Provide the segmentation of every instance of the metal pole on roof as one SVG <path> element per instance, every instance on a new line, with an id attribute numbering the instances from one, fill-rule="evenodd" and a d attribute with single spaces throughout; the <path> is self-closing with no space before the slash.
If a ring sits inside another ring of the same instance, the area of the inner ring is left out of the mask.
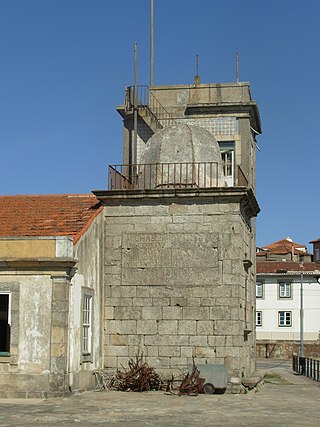
<path id="1" fill-rule="evenodd" d="M 138 121 L 138 104 L 137 83 L 137 44 L 138 43 L 134 42 L 134 140 L 133 161 L 133 174 L 135 179 L 137 164 L 137 143 Z"/>
<path id="2" fill-rule="evenodd" d="M 154 1 L 150 0 L 150 86 L 151 88 L 154 84 Z"/>
<path id="3" fill-rule="evenodd" d="M 236 81 L 238 84 L 239 80 L 239 58 L 238 51 L 236 51 Z"/>

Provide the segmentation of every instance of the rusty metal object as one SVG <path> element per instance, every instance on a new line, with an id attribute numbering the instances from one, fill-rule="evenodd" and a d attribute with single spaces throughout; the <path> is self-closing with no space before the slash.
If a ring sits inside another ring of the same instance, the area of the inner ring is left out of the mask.
<path id="1" fill-rule="evenodd" d="M 188 372 L 182 381 L 179 387 L 179 395 L 198 395 L 202 390 L 205 380 L 204 378 L 200 378 L 200 372 L 196 366 L 193 357 L 193 365 L 192 372 L 190 373 Z"/>
<path id="2" fill-rule="evenodd" d="M 159 375 L 155 372 L 154 368 L 150 367 L 149 366 L 144 359 L 143 354 L 139 355 L 139 352 L 134 359 L 131 358 L 128 363 L 129 369 L 124 369 L 122 372 L 118 370 L 116 376 L 117 389 L 123 391 L 136 391 L 141 392 L 151 390 L 159 390 L 163 384 L 163 383 Z"/>

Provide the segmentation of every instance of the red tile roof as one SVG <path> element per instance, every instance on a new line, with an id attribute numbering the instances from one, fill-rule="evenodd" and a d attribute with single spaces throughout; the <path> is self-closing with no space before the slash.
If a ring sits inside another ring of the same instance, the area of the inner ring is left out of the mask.
<path id="1" fill-rule="evenodd" d="M 256 266 L 257 272 L 258 274 L 267 273 L 277 273 L 298 272 L 302 271 L 303 272 L 309 272 L 320 271 L 320 264 L 313 262 L 303 262 L 303 263 L 287 261 L 288 262 L 266 261 L 257 261 Z"/>
<path id="2" fill-rule="evenodd" d="M 95 196 L 91 194 L 65 194 L 61 195 L 30 195 L 0 196 L 0 236 L 5 237 L 40 236 L 72 236 L 75 243 L 102 209 L 101 204 Z"/>
<path id="3" fill-rule="evenodd" d="M 294 254 L 309 254 L 306 250 L 306 246 L 304 245 L 299 244 L 288 239 L 283 239 L 276 242 L 275 242 L 263 247 L 261 251 L 257 253 L 257 256 L 264 256 L 267 252 L 270 254 L 275 254 L 282 255 L 294 252 Z"/>

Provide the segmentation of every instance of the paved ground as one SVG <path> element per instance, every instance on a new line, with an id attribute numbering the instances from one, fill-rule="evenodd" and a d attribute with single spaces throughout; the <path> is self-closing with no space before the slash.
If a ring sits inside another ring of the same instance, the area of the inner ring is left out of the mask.
<path id="1" fill-rule="evenodd" d="M 67 426 L 76 425 L 80 426 L 103 425 L 119 427 L 129 425 L 133 427 L 150 426 L 168 426 L 172 427 L 193 426 L 242 426 L 246 425 L 259 426 L 320 426 L 320 387 L 302 377 L 293 375 L 290 370 L 290 364 L 277 361 L 264 361 L 259 363 L 258 367 L 273 374 L 281 375 L 282 380 L 276 382 L 289 382 L 289 384 L 265 384 L 259 392 L 253 392 L 243 395 L 200 395 L 196 397 L 182 397 L 167 395 L 162 392 L 138 393 L 112 392 L 89 392 L 69 397 L 43 400 L 29 399 L 0 399 L 0 426 L 26 426 L 31 425 L 48 426 Z"/>

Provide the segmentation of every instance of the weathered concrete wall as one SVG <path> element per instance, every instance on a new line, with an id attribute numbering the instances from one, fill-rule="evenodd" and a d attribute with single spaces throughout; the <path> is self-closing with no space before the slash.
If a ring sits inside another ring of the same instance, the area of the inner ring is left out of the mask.
<path id="1" fill-rule="evenodd" d="M 0 396 L 33 397 L 39 397 L 50 390 L 51 352 L 51 318 L 52 296 L 52 281 L 50 275 L 40 275 L 35 273 L 26 275 L 0 275 L 0 291 L 11 293 L 11 330 L 10 355 L 6 357 L 0 357 Z"/>
<path id="2" fill-rule="evenodd" d="M 69 391 L 67 370 L 68 366 L 68 317 L 69 303 L 70 267 L 75 263 L 69 255 L 72 242 L 69 238 L 43 239 L 51 243 L 37 246 L 35 238 L 30 239 L 29 250 L 34 247 L 43 248 L 43 257 L 36 258 L 32 251 L 27 259 L 18 257 L 13 259 L 9 256 L 2 260 L 0 268 L 0 292 L 9 294 L 9 322 L 11 331 L 9 352 L 0 355 L 0 396 L 31 397 L 41 397 L 49 394 L 62 395 Z M 51 256 L 48 260 L 46 251 L 53 241 L 55 245 L 50 250 Z M 23 248 L 28 247 L 28 239 L 21 239 Z"/>
<path id="3" fill-rule="evenodd" d="M 106 244 L 105 333 L 104 363 L 106 367 L 119 368 L 127 363 L 128 357 L 134 357 L 138 351 L 143 351 L 151 365 L 160 372 L 178 374 L 180 369 L 185 369 L 194 355 L 197 364 L 225 364 L 228 369 L 228 378 L 251 374 L 255 363 L 254 332 L 246 334 L 244 330 L 253 330 L 253 316 L 255 304 L 254 274 L 246 272 L 243 261 L 254 257 L 254 238 L 240 215 L 240 206 L 237 200 L 226 200 L 219 197 L 198 199 L 164 198 L 160 200 L 141 199 L 111 200 L 105 209 Z"/>
<path id="4" fill-rule="evenodd" d="M 0 238 L 0 250 L 1 258 L 31 258 L 46 257 L 51 258 L 55 257 L 56 243 L 55 239 L 37 239 L 33 238 L 25 239 L 21 238 L 17 239 L 8 239 Z"/>
<path id="5" fill-rule="evenodd" d="M 85 390 L 93 387 L 95 379 L 92 371 L 103 367 L 102 351 L 103 347 L 103 282 L 104 260 L 104 218 L 102 212 L 93 222 L 89 228 L 79 241 L 75 247 L 75 258 L 78 260 L 77 265 L 77 271 L 72 280 L 72 284 L 70 288 L 70 338 L 69 361 L 69 370 L 70 386 L 72 390 Z M 92 312 L 93 316 L 92 345 L 92 353 L 89 360 L 83 360 L 81 343 L 82 337 L 81 333 L 82 319 L 82 304 L 83 292 L 89 292 L 93 298 Z"/>

